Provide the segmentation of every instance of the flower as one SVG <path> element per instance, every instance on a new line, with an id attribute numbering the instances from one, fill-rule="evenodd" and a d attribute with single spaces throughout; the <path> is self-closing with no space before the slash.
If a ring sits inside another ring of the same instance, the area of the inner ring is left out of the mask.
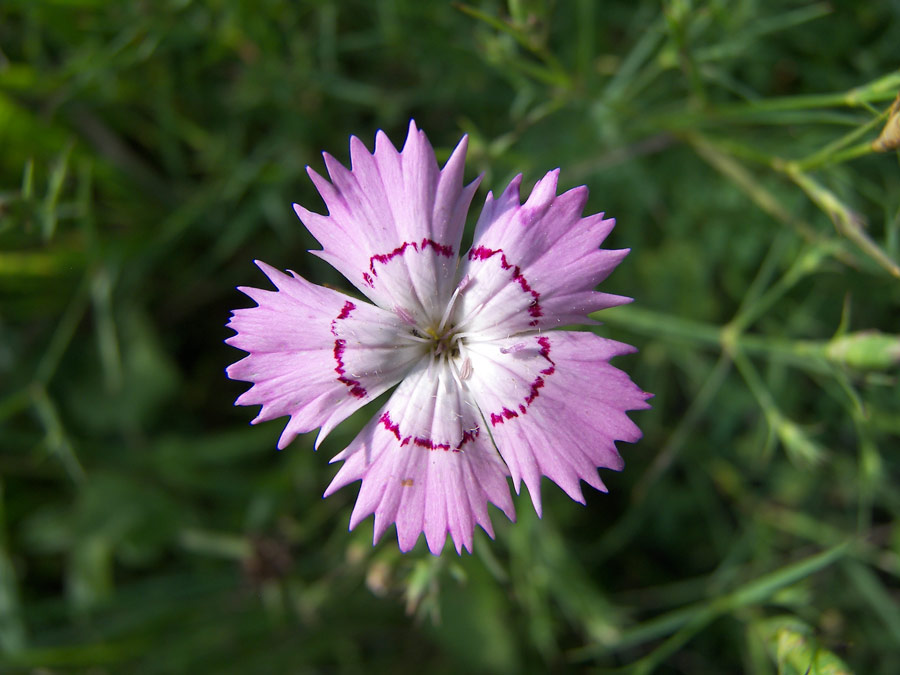
<path id="1" fill-rule="evenodd" d="M 374 512 L 374 541 L 394 522 L 401 551 L 409 551 L 423 532 L 431 553 L 440 554 L 449 532 L 457 550 L 471 551 L 475 524 L 494 537 L 487 506 L 490 501 L 514 521 L 515 516 L 507 479 L 511 475 L 517 494 L 524 480 L 537 513 L 541 515 L 540 480 L 545 475 L 582 504 L 581 480 L 605 492 L 597 468 L 623 468 L 614 441 L 636 442 L 642 434 L 624 411 L 646 408 L 648 395 L 608 361 L 634 348 L 587 332 L 550 329 L 587 322 L 586 314 L 631 300 L 595 290 L 629 251 L 598 248 L 615 224 L 601 214 L 581 218 L 588 190 L 582 186 L 557 195 L 558 169 L 539 180 L 524 205 L 519 197 L 521 174 L 496 198 L 489 192 L 468 253 L 459 256 L 466 214 L 481 178 L 465 186 L 462 181 L 467 142 L 464 136 L 441 170 L 426 136 L 411 122 L 404 148 L 399 152 L 379 130 L 373 154 L 356 136 L 350 139 L 351 170 L 324 153 L 330 182 L 310 168 L 307 172 L 327 205 L 327 217 L 294 205 L 297 215 L 324 248 L 313 252 L 336 268 L 368 301 L 308 282 L 292 271 L 287 275 L 257 260 L 257 264 L 278 290 L 238 288 L 258 305 L 234 311 L 228 326 L 237 332 L 225 342 L 250 354 L 226 369 L 230 378 L 254 383 L 235 403 L 262 406 L 253 424 L 290 415 L 277 447 L 284 448 L 298 435 L 320 428 L 315 448 L 340 421 L 396 385 L 386 402 L 348 447 L 332 459 L 343 463 L 324 495 L 356 481 L 363 481 L 350 520 L 351 529 Z"/>

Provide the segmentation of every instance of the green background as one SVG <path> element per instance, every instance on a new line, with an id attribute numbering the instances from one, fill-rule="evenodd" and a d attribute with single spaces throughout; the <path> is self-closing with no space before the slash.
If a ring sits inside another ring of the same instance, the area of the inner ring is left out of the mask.
<path id="1" fill-rule="evenodd" d="M 0 672 L 146 673 L 599 672 L 615 668 L 637 673 L 894 673 L 900 648 L 898 491 L 900 316 L 900 170 L 896 151 L 872 151 L 884 125 L 900 136 L 900 112 L 889 110 L 899 88 L 900 3 L 749 0 L 432 2 L 4 0 L 0 8 Z M 474 555 L 432 557 L 423 544 L 401 556 L 392 531 L 373 549 L 371 520 L 346 533 L 356 487 L 320 499 L 336 468 L 326 462 L 349 442 L 373 410 L 352 416 L 314 454 L 311 434 L 276 452 L 282 421 L 249 427 L 254 410 L 231 406 L 246 385 L 225 379 L 223 369 L 242 354 L 223 344 L 230 309 L 251 304 L 233 287 L 266 284 L 253 258 L 344 289 L 349 284 L 305 251 L 318 246 L 292 214 L 291 201 L 322 210 L 304 167 L 322 168 L 322 149 L 346 161 L 350 133 L 371 144 L 379 127 L 400 143 L 413 117 L 445 159 L 463 132 L 471 139 L 467 177 L 486 174 L 470 215 L 477 215 L 487 189 L 500 190 L 519 171 L 528 187 L 548 170 L 561 166 L 561 187 L 590 186 L 589 212 L 605 211 L 619 222 L 606 245 L 633 251 L 602 289 L 636 298 L 635 304 L 601 313 L 600 334 L 635 344 L 641 352 L 615 362 L 655 396 L 652 410 L 631 415 L 646 433 L 641 443 L 622 446 L 624 473 L 603 472 L 609 495 L 589 490 L 583 507 L 545 481 L 543 520 L 536 519 L 526 493 L 517 498 L 518 524 L 493 511 L 497 540 L 478 532 Z"/>

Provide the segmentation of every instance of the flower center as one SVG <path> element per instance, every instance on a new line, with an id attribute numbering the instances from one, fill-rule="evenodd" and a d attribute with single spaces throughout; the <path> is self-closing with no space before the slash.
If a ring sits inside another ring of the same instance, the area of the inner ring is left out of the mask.
<path id="1" fill-rule="evenodd" d="M 472 376 L 473 371 L 471 359 L 466 355 L 465 342 L 466 333 L 457 331 L 453 325 L 443 327 L 433 325 L 424 329 L 414 327 L 406 334 L 410 339 L 422 344 L 425 353 L 430 363 L 429 368 L 433 368 L 436 364 L 448 369 L 460 387 Z"/>
<path id="2" fill-rule="evenodd" d="M 399 308 L 395 310 L 404 322 L 411 326 L 407 335 L 410 339 L 423 344 L 432 364 L 439 362 L 449 367 L 460 384 L 472 375 L 472 362 L 465 353 L 465 342 L 466 332 L 458 329 L 452 318 L 457 299 L 469 284 L 470 280 L 467 274 L 460 282 L 452 295 L 440 320 L 434 320 L 426 327 L 419 327 L 410 312 Z"/>
<path id="3" fill-rule="evenodd" d="M 461 336 L 456 333 L 453 326 L 448 326 L 442 329 L 439 325 L 438 327 L 430 328 L 425 330 L 423 337 L 429 339 L 433 353 L 437 356 L 446 355 L 450 358 L 455 358 L 459 356 L 460 352 Z"/>

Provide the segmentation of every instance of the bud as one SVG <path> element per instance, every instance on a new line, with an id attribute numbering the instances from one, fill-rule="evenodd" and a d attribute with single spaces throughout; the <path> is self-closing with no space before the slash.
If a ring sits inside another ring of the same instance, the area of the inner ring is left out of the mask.
<path id="1" fill-rule="evenodd" d="M 900 364 L 900 335 L 884 334 L 877 331 L 864 331 L 841 336 L 830 341 L 826 348 L 826 357 L 832 362 L 861 370 L 885 370 Z"/>
<path id="2" fill-rule="evenodd" d="M 825 449 L 810 437 L 801 427 L 792 421 L 778 414 L 769 418 L 786 453 L 790 460 L 796 465 L 802 467 L 809 467 L 820 463 L 825 456 Z"/>
<path id="3" fill-rule="evenodd" d="M 900 95 L 899 93 L 889 112 L 888 120 L 880 135 L 872 144 L 873 151 L 884 152 L 900 148 Z"/>

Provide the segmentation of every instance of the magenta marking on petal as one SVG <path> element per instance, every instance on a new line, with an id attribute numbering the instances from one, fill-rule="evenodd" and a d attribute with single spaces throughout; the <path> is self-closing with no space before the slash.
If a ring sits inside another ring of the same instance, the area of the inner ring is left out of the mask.
<path id="1" fill-rule="evenodd" d="M 336 327 L 337 321 L 347 319 L 352 311 L 356 309 L 355 304 L 349 301 L 346 301 L 339 314 L 331 323 L 331 333 L 336 337 L 338 337 L 338 333 Z"/>
<path id="2" fill-rule="evenodd" d="M 377 277 L 377 271 L 375 267 L 376 262 L 386 264 L 396 257 L 404 255 L 407 249 L 411 248 L 417 252 L 422 252 L 430 248 L 438 255 L 450 258 L 454 257 L 454 252 L 451 246 L 438 243 L 428 238 L 424 238 L 421 242 L 404 242 L 399 246 L 387 253 L 383 254 L 376 254 L 370 257 L 369 262 L 369 269 L 371 275 L 367 272 L 363 272 L 363 279 L 369 286 L 373 286 L 374 282 L 373 277 Z"/>
<path id="3" fill-rule="evenodd" d="M 537 377 L 531 385 L 530 391 L 529 395 L 525 397 L 525 402 L 527 406 L 530 406 L 533 402 L 539 395 L 539 391 L 544 385 L 544 379 L 541 377 Z"/>
<path id="4" fill-rule="evenodd" d="M 413 439 L 413 444 L 420 447 L 423 447 L 430 450 L 450 450 L 449 444 L 443 443 L 438 444 L 426 438 L 417 437 Z"/>
<path id="5" fill-rule="evenodd" d="M 364 398 L 368 392 L 361 385 L 359 381 L 346 377 L 343 360 L 343 353 L 346 347 L 346 340 L 339 339 L 335 341 L 333 353 L 337 365 L 334 370 L 340 376 L 336 379 L 350 388 L 350 394 L 355 397 L 360 398 Z"/>
<path id="6" fill-rule="evenodd" d="M 532 288 L 518 265 L 513 265 L 509 263 L 502 249 L 490 249 L 486 247 L 480 246 L 470 250 L 468 254 L 469 260 L 486 260 L 498 253 L 501 255 L 500 262 L 502 270 L 512 270 L 512 281 L 518 284 L 524 292 L 532 295 L 532 300 L 528 307 L 528 314 L 535 318 L 528 324 L 531 326 L 537 326 L 539 322 L 539 317 L 543 316 L 543 312 L 540 302 L 540 293 Z"/>
<path id="7" fill-rule="evenodd" d="M 550 346 L 550 341 L 548 337 L 543 336 L 543 337 L 538 338 L 538 344 L 542 347 L 540 354 L 545 358 L 549 360 Z"/>
<path id="8" fill-rule="evenodd" d="M 351 312 L 356 308 L 355 304 L 347 300 L 337 318 L 337 320 L 342 320 L 348 318 Z"/>
<path id="9" fill-rule="evenodd" d="M 493 426 L 504 421 L 504 419 L 510 419 L 518 417 L 518 413 L 512 411 L 505 407 L 504 407 L 500 413 L 491 413 L 491 420 Z"/>
<path id="10" fill-rule="evenodd" d="M 469 260 L 487 260 L 497 253 L 502 251 L 499 249 L 495 250 L 480 246 L 470 250 L 467 256 Z M 505 265 L 503 269 L 506 269 Z"/>
<path id="11" fill-rule="evenodd" d="M 373 275 L 377 276 L 374 264 L 377 262 L 385 264 L 394 258 L 405 253 L 407 247 L 417 245 L 413 242 L 405 242 L 400 246 L 399 246 L 392 251 L 386 254 L 377 254 L 370 257 L 370 261 L 369 268 Z"/>
<path id="12" fill-rule="evenodd" d="M 337 321 L 347 319 L 356 307 L 354 303 L 346 301 L 337 317 L 331 323 L 331 332 L 336 338 L 333 350 L 333 356 L 336 363 L 335 371 L 338 375 L 337 380 L 349 387 L 351 395 L 358 398 L 364 398 L 367 394 L 366 390 L 359 381 L 347 377 L 343 360 L 343 355 L 346 348 L 346 340 L 339 338 L 337 330 Z"/>
<path id="13" fill-rule="evenodd" d="M 401 435 L 399 431 L 399 426 L 391 421 L 390 417 L 389 412 L 386 411 L 379 419 L 385 429 L 393 433 L 397 440 L 401 440 Z"/>
<path id="14" fill-rule="evenodd" d="M 475 440 L 479 434 L 480 428 L 476 426 L 474 429 L 464 431 L 462 440 L 460 442 L 456 447 L 457 451 L 461 449 L 464 444 L 471 442 Z"/>
<path id="15" fill-rule="evenodd" d="M 491 425 L 495 426 L 503 423 L 507 420 L 526 414 L 529 407 L 539 395 L 541 389 L 544 387 L 546 378 L 555 373 L 555 363 L 550 357 L 551 346 L 550 339 L 545 336 L 537 338 L 537 342 L 540 347 L 539 355 L 548 361 L 551 364 L 546 368 L 542 369 L 539 374 L 530 385 L 529 392 L 522 403 L 518 405 L 519 413 L 514 412 L 505 407 L 498 413 L 490 413 L 490 419 Z"/>
<path id="16" fill-rule="evenodd" d="M 432 439 L 421 437 L 404 436 L 401 432 L 398 424 L 391 420 L 389 411 L 385 411 L 378 420 L 386 430 L 392 433 L 402 447 L 411 443 L 416 446 L 431 450 L 441 450 L 446 451 L 459 452 L 466 443 L 473 441 L 479 434 L 479 428 L 464 431 L 463 436 L 460 442 L 455 448 L 451 448 L 450 443 L 436 443 Z"/>
<path id="17" fill-rule="evenodd" d="M 442 244 L 426 238 L 422 241 L 420 245 L 423 250 L 429 247 L 433 249 L 437 254 L 449 258 L 453 257 L 454 253 L 452 246 Z"/>

